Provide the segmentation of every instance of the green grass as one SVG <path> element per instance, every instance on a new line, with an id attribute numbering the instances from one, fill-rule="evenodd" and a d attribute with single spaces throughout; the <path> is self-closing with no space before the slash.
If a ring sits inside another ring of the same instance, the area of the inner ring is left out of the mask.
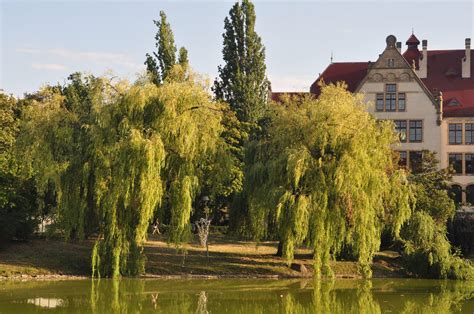
<path id="1" fill-rule="evenodd" d="M 300 273 L 289 268 L 285 260 L 276 256 L 277 242 L 265 242 L 257 243 L 249 241 L 241 241 L 230 236 L 212 235 L 209 244 L 209 260 L 206 255 L 206 251 L 195 241 L 185 246 L 185 254 L 168 245 L 162 237 L 152 236 L 145 246 L 147 276 L 204 276 L 227 277 L 300 277 L 309 275 Z M 0 276 L 5 277 L 38 276 L 55 276 L 59 275 L 76 276 L 90 276 L 90 258 L 93 241 L 69 242 L 58 240 L 35 239 L 27 242 L 13 243 L 6 247 L 0 249 Z M 382 252 L 376 256 L 373 267 L 374 277 L 400 277 L 404 276 L 396 262 L 398 257 L 397 252 Z M 334 261 L 331 265 L 337 278 L 361 278 L 357 263 L 348 261 Z M 311 251 L 301 247 L 296 253 L 294 262 L 304 264 L 311 272 L 312 268 Z"/>

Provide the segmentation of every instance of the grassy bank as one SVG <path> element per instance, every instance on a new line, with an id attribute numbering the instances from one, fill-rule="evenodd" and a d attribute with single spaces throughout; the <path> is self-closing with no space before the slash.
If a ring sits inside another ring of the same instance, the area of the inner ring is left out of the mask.
<path id="1" fill-rule="evenodd" d="M 186 246 L 186 251 L 179 251 L 168 245 L 162 237 L 151 237 L 144 248 L 147 259 L 146 270 L 146 276 L 150 277 L 165 276 L 178 276 L 182 277 L 193 276 L 228 277 L 304 277 L 311 276 L 312 268 L 311 251 L 304 249 L 298 249 L 294 262 L 296 266 L 304 265 L 308 272 L 289 268 L 284 259 L 275 256 L 277 246 L 277 242 L 263 242 L 258 244 L 254 242 L 239 241 L 228 236 L 214 235 L 210 237 L 209 259 L 206 255 L 206 251 L 195 242 Z M 35 239 L 27 242 L 13 243 L 0 249 L 0 278 L 59 278 L 77 276 L 90 276 L 90 256 L 93 242 L 89 241 L 75 242 L 66 242 L 59 240 Z M 394 277 L 405 277 L 404 272 L 397 262 L 397 254 L 393 252 L 381 252 L 376 257 L 372 266 L 375 278 Z M 331 264 L 337 278 L 359 278 L 360 274 L 356 263 L 348 261 L 338 261 Z"/>

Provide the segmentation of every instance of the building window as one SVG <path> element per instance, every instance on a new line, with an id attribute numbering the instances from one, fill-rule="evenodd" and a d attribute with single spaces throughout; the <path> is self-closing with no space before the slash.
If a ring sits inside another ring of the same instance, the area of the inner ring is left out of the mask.
<path id="1" fill-rule="evenodd" d="M 456 153 L 450 153 L 449 156 L 449 165 L 452 166 L 455 172 L 455 174 L 462 174 L 462 154 Z"/>
<path id="2" fill-rule="evenodd" d="M 388 61 L 388 67 L 393 67 L 395 66 L 395 62 L 393 58 L 389 58 Z"/>
<path id="3" fill-rule="evenodd" d="M 396 84 L 386 84 L 386 92 L 389 93 L 396 92 L 397 90 Z"/>
<path id="4" fill-rule="evenodd" d="M 466 189 L 466 202 L 472 205 L 474 205 L 474 185 L 468 185 Z"/>
<path id="5" fill-rule="evenodd" d="M 420 120 L 410 120 L 409 123 L 409 141 L 412 142 L 422 142 L 423 133 L 422 128 L 422 121 Z"/>
<path id="6" fill-rule="evenodd" d="M 474 144 L 474 123 L 466 123 L 465 126 L 465 144 Z"/>
<path id="7" fill-rule="evenodd" d="M 385 96 L 385 111 L 396 111 L 396 93 L 387 92 Z"/>
<path id="8" fill-rule="evenodd" d="M 452 185 L 450 189 L 450 191 L 451 197 L 456 204 L 461 204 L 462 202 L 462 190 L 461 186 L 457 185 Z"/>
<path id="9" fill-rule="evenodd" d="M 469 175 L 473 175 L 474 173 L 474 154 L 465 154 L 465 174 Z"/>
<path id="10" fill-rule="evenodd" d="M 407 140 L 407 121 L 405 120 L 396 120 L 394 121 L 395 125 L 395 129 L 399 136 L 400 140 L 400 142 L 406 142 Z"/>
<path id="11" fill-rule="evenodd" d="M 376 110 L 379 111 L 384 111 L 384 94 L 380 93 L 376 95 Z"/>
<path id="12" fill-rule="evenodd" d="M 397 88 L 396 84 L 386 84 L 385 104 L 385 110 L 388 111 L 396 111 L 396 88 Z"/>
<path id="13" fill-rule="evenodd" d="M 449 144 L 462 144 L 462 124 L 460 123 L 452 123 L 454 124 L 449 124 Z"/>
<path id="14" fill-rule="evenodd" d="M 410 169 L 414 172 L 418 172 L 421 170 L 422 162 L 422 157 L 423 155 L 421 151 L 410 151 L 409 154 L 409 165 Z"/>
<path id="15" fill-rule="evenodd" d="M 420 171 L 422 167 L 423 156 L 423 152 L 421 151 L 397 151 L 399 158 L 398 162 L 400 168 L 410 169 L 411 171 L 416 173 Z"/>
<path id="16" fill-rule="evenodd" d="M 389 112 L 402 111 L 406 111 L 406 93 L 397 93 L 397 84 L 385 84 L 385 93 L 376 93 L 376 111 L 384 111 Z"/>
<path id="17" fill-rule="evenodd" d="M 407 153 L 406 151 L 399 151 L 399 167 L 402 168 L 408 168 L 408 164 Z"/>
<path id="18" fill-rule="evenodd" d="M 398 93 L 398 111 L 405 111 L 405 93 Z"/>

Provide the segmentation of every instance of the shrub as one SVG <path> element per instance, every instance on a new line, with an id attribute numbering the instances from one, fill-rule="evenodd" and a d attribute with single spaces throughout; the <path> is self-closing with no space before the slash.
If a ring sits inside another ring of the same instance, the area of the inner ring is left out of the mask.
<path id="1" fill-rule="evenodd" d="M 420 277 L 430 278 L 459 279 L 467 280 L 474 279 L 474 268 L 471 262 L 461 258 L 455 251 L 453 254 L 451 246 L 446 236 L 446 228 L 436 224 L 431 216 L 425 212 L 421 211 L 413 214 L 408 223 L 403 227 L 401 236 L 404 241 L 403 259 L 406 269 L 411 272 Z"/>

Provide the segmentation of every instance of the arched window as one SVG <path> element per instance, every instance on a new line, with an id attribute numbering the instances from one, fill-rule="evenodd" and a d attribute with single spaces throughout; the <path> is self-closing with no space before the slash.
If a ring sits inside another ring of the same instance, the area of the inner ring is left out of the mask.
<path id="1" fill-rule="evenodd" d="M 458 185 L 454 184 L 453 186 L 452 184 L 450 191 L 451 197 L 457 205 L 458 204 L 462 203 L 462 189 L 460 185 Z"/>
<path id="2" fill-rule="evenodd" d="M 468 185 L 466 189 L 466 202 L 472 204 L 470 205 L 474 205 L 474 185 Z"/>

